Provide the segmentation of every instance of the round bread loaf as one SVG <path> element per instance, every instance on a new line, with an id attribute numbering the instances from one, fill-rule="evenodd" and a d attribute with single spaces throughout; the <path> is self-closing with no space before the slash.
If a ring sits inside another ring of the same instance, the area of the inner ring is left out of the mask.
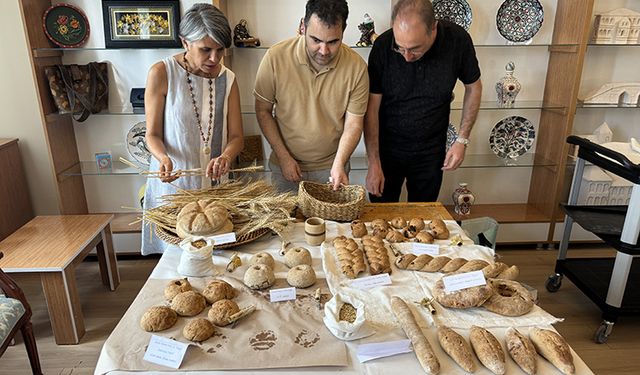
<path id="1" fill-rule="evenodd" d="M 164 295 L 167 300 L 171 301 L 177 294 L 191 290 L 193 289 L 186 277 L 182 279 L 178 279 L 170 281 L 166 287 L 164 291 Z"/>
<path id="2" fill-rule="evenodd" d="M 495 313 L 506 316 L 520 316 L 530 312 L 534 305 L 534 301 L 529 291 L 516 281 L 499 279 L 489 279 L 488 283 L 494 291 L 493 295 L 481 306 Z"/>
<path id="3" fill-rule="evenodd" d="M 140 321 L 140 325 L 142 329 L 148 332 L 155 332 L 164 330 L 172 327 L 177 321 L 177 313 L 170 308 L 165 306 L 154 306 L 145 311 Z"/>
<path id="4" fill-rule="evenodd" d="M 233 230 L 233 224 L 230 219 L 227 209 L 210 200 L 200 200 L 188 204 L 183 207 L 177 216 L 176 230 L 179 237 L 184 238 L 191 236 L 210 236 L 216 234 L 229 232 Z"/>
<path id="5" fill-rule="evenodd" d="M 195 291 L 189 291 L 177 294 L 171 301 L 171 307 L 178 315 L 183 316 L 194 316 L 198 314 L 203 311 L 206 306 L 206 302 L 205 297 Z"/>
<path id="6" fill-rule="evenodd" d="M 272 268 L 273 270 L 275 267 L 275 262 L 273 258 L 269 253 L 263 252 L 259 252 L 251 257 L 249 264 L 251 265 L 260 264 L 264 264 Z"/>
<path id="7" fill-rule="evenodd" d="M 202 293 L 208 303 L 211 304 L 223 299 L 231 299 L 235 297 L 235 289 L 228 283 L 222 280 L 215 279 L 209 282 L 206 286 Z"/>
<path id="8" fill-rule="evenodd" d="M 229 319 L 231 316 L 240 311 L 239 307 L 233 300 L 224 299 L 214 303 L 208 313 L 208 318 L 217 326 L 225 326 L 230 324 Z"/>
<path id="9" fill-rule="evenodd" d="M 309 250 L 303 247 L 296 247 L 290 249 L 286 252 L 284 257 L 286 266 L 290 268 L 303 264 L 310 265 L 312 264 L 312 258 Z"/>
<path id="10" fill-rule="evenodd" d="M 287 276 L 287 280 L 288 284 L 294 287 L 299 288 L 306 288 L 316 283 L 316 276 L 315 272 L 311 266 L 307 264 L 302 264 L 294 267 L 289 270 Z"/>
<path id="11" fill-rule="evenodd" d="M 275 276 L 272 268 L 266 265 L 262 264 L 257 264 L 249 267 L 246 271 L 244 275 L 244 284 L 248 287 L 256 290 L 269 288 L 274 284 L 275 280 Z"/>
<path id="12" fill-rule="evenodd" d="M 201 342 L 206 340 L 210 338 L 215 332 L 215 328 L 213 324 L 208 320 L 204 318 L 198 318 L 190 320 L 183 329 L 183 336 L 188 340 L 195 342 Z"/>

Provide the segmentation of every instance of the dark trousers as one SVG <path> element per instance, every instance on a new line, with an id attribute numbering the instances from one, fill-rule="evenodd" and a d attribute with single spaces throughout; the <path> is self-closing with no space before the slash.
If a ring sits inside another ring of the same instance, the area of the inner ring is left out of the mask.
<path id="1" fill-rule="evenodd" d="M 381 164 L 385 179 L 383 194 L 380 198 L 369 194 L 370 202 L 398 202 L 400 197 L 402 186 L 406 178 L 407 184 L 408 202 L 433 202 L 437 200 L 442 181 L 443 173 L 441 169 L 444 161 L 444 154 L 424 157 L 418 157 L 391 155 L 381 155 Z"/>

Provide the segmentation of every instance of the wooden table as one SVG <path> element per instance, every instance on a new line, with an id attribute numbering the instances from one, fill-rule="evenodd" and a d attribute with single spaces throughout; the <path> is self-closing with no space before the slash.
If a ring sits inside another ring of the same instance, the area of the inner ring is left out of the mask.
<path id="1" fill-rule="evenodd" d="M 5 255 L 0 261 L 0 267 L 7 273 L 39 273 L 48 308 L 56 343 L 61 344 L 77 344 L 85 332 L 83 317 L 76 284 L 75 269 L 95 246 L 97 252 L 102 282 L 112 291 L 116 289 L 120 282 L 116 257 L 112 243 L 112 237 L 110 225 L 113 215 L 109 214 L 89 215 L 39 216 L 30 221 L 0 243 L 0 250 Z"/>
<path id="2" fill-rule="evenodd" d="M 430 202 L 426 203 L 420 202 L 401 202 L 397 203 L 366 203 L 362 213 L 360 219 L 367 222 L 377 218 L 381 218 L 389 220 L 395 217 L 400 216 L 408 220 L 417 217 L 421 217 L 426 220 L 435 219 L 450 220 L 454 220 L 442 203 L 438 202 Z"/>

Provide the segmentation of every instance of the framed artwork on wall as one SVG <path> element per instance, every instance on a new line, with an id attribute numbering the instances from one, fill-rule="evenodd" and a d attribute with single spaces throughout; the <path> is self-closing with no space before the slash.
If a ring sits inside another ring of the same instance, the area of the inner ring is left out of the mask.
<path id="1" fill-rule="evenodd" d="M 118 0 L 102 0 L 104 29 L 105 33 L 105 48 L 180 48 L 181 44 L 178 34 L 180 15 L 179 0 L 132 0 L 128 1 Z"/>

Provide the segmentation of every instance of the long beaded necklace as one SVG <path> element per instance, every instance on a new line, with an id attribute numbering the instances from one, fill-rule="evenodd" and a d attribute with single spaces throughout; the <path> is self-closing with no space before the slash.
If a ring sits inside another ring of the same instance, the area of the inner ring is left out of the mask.
<path id="1" fill-rule="evenodd" d="M 206 137 L 203 129 L 199 111 L 196 104 L 196 101 L 188 64 L 186 57 L 186 51 L 183 56 L 183 60 L 186 72 L 186 78 L 195 115 L 197 124 L 203 144 L 202 152 L 206 155 L 210 155 L 211 149 L 209 143 L 213 128 L 213 82 L 212 78 L 208 78 L 209 88 L 209 115 L 208 124 Z"/>

